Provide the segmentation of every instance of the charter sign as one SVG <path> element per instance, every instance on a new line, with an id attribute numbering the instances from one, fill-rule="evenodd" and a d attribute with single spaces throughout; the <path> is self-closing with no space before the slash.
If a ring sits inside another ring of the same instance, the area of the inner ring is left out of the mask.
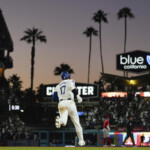
<path id="1" fill-rule="evenodd" d="M 130 72 L 140 73 L 141 72 L 150 70 L 150 53 L 145 51 L 137 50 L 127 53 L 125 53 L 117 55 L 116 64 L 117 62 L 117 70 L 122 70 Z"/>
<path id="2" fill-rule="evenodd" d="M 78 94 L 83 98 L 93 98 L 98 97 L 98 85 L 94 84 L 78 83 L 76 83 L 77 91 L 78 89 Z M 50 85 L 45 85 L 44 88 L 44 97 L 52 97 L 53 94 L 55 90 L 55 88 L 57 84 L 48 84 Z"/>

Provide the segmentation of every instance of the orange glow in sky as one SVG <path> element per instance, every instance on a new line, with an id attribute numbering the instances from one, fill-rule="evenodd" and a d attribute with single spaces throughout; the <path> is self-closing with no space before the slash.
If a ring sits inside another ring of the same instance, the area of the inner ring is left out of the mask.
<path id="1" fill-rule="evenodd" d="M 88 61 L 89 45 L 89 39 L 84 36 L 83 33 L 87 27 L 92 26 L 96 29 L 98 29 L 98 24 L 94 23 L 92 19 L 94 13 L 101 9 L 107 13 L 108 13 L 108 24 L 102 24 L 102 41 L 104 65 L 104 72 L 119 75 L 123 75 L 122 71 L 116 71 L 116 54 L 123 52 L 124 32 L 124 20 L 117 20 L 117 12 L 124 6 L 130 7 L 136 18 L 128 21 L 127 44 L 127 52 L 138 49 L 143 50 L 150 50 L 150 18 L 149 16 L 150 12 L 149 8 L 150 4 L 149 0 L 128 0 L 106 0 L 55 0 L 28 0 L 24 1 L 16 0 L 1 0 L 1 8 L 14 43 L 14 51 L 10 55 L 12 56 L 14 64 L 14 68 L 6 70 L 5 73 L 6 79 L 13 74 L 17 74 L 23 82 L 23 88 L 27 88 L 30 87 L 30 76 L 31 46 L 19 39 L 24 35 L 23 31 L 29 28 L 35 27 L 43 30 L 47 38 L 47 43 L 36 43 L 35 66 L 34 89 L 41 83 L 47 84 L 60 82 L 60 77 L 54 76 L 53 72 L 56 66 L 58 66 L 62 63 L 69 64 L 75 73 L 72 76 L 76 82 L 87 82 Z M 94 81 L 99 79 L 101 70 L 99 47 L 99 40 L 97 36 L 92 39 L 91 70 L 90 83 L 93 83 Z"/>

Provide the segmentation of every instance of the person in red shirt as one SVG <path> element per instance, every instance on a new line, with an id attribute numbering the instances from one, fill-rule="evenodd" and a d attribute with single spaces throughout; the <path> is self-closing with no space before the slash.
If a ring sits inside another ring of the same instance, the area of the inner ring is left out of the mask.
<path id="1" fill-rule="evenodd" d="M 106 118 L 103 124 L 103 134 L 104 140 L 103 141 L 104 147 L 108 146 L 106 144 L 106 142 L 107 140 L 110 146 L 114 146 L 115 145 L 111 144 L 111 140 L 109 135 L 110 129 L 110 125 L 109 121 L 110 117 L 108 116 L 106 116 Z"/>

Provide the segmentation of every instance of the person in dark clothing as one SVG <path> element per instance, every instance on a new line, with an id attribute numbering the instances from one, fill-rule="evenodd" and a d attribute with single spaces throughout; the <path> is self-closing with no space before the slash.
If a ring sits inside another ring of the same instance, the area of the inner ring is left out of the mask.
<path id="1" fill-rule="evenodd" d="M 135 145 L 133 134 L 132 132 L 133 132 L 134 125 L 133 121 L 133 117 L 130 117 L 128 123 L 126 125 L 126 129 L 127 135 L 122 145 L 122 146 L 126 146 L 125 145 L 126 140 L 130 137 L 132 141 L 134 147 Z"/>
<path id="2" fill-rule="evenodd" d="M 141 140 L 140 146 L 142 146 L 145 139 L 145 137 L 143 133 L 141 137 L 140 136 Z"/>

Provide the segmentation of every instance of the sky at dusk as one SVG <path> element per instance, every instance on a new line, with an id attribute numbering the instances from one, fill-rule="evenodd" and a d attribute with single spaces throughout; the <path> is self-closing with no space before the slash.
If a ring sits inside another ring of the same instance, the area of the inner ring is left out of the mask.
<path id="1" fill-rule="evenodd" d="M 19 40 L 24 35 L 23 31 L 29 28 L 35 27 L 40 29 L 45 33 L 43 33 L 47 38 L 47 43 L 36 43 L 35 66 L 34 89 L 41 83 L 46 84 L 56 83 L 60 82 L 60 77 L 55 76 L 53 72 L 56 66 L 58 66 L 63 63 L 69 64 L 75 73 L 71 77 L 77 82 L 87 82 L 88 61 L 89 47 L 89 39 L 84 36 L 83 33 L 87 27 L 93 26 L 97 30 L 99 25 L 92 21 L 93 14 L 99 10 L 104 10 L 107 14 L 108 24 L 102 24 L 102 41 L 104 65 L 104 72 L 119 75 L 124 75 L 121 71 L 116 71 L 116 54 L 123 52 L 124 32 L 124 20 L 117 20 L 117 12 L 125 6 L 131 8 L 132 12 L 135 16 L 136 19 L 128 20 L 127 47 L 127 52 L 130 51 L 139 49 L 141 50 L 150 51 L 150 0 L 0 0 L 0 6 L 14 43 L 14 52 L 11 53 L 13 60 L 14 67 L 5 71 L 6 78 L 14 74 L 17 74 L 23 82 L 23 89 L 30 87 L 30 75 L 31 45 Z M 99 41 L 98 37 L 93 37 L 91 60 L 91 70 L 90 83 L 99 79 L 101 70 L 99 47 Z"/>

